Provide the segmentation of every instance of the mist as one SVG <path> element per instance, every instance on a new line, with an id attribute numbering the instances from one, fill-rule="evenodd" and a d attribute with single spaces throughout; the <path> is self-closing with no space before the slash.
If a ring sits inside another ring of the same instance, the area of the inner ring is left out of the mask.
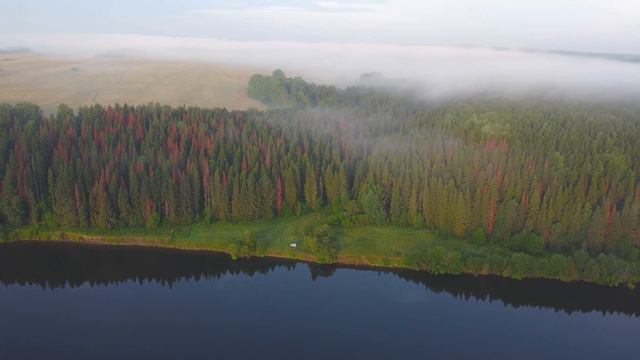
<path id="1" fill-rule="evenodd" d="M 323 42 L 265 41 L 242 41 L 187 37 L 174 37 L 131 35 L 60 34 L 56 35 L 30 35 L 14 36 L 0 35 L 0 48 L 22 47 L 51 56 L 73 58 L 110 58 L 117 57 L 202 63 L 216 63 L 248 66 L 268 73 L 276 68 L 281 68 L 289 75 L 301 76 L 310 81 L 342 87 L 361 84 L 360 76 L 364 73 L 379 72 L 375 85 L 411 90 L 426 98 L 436 99 L 487 92 L 507 96 L 522 96 L 536 94 L 553 97 L 580 97 L 604 99 L 627 98 L 634 99 L 640 97 L 640 64 L 635 57 L 619 57 L 614 54 L 557 53 L 505 48 L 493 48 L 474 46 L 442 46 Z"/>

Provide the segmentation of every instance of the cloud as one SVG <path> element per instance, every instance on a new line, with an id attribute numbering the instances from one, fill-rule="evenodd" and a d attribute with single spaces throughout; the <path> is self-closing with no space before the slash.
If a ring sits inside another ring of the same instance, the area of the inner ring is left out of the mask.
<path id="1" fill-rule="evenodd" d="M 628 0 L 595 1 L 559 0 L 518 1 L 494 0 L 477 1 L 463 0 L 432 0 L 428 1 L 398 0 L 381 2 L 361 1 L 349 1 L 343 2 L 321 0 L 297 6 L 257 6 L 236 8 L 218 7 L 198 10 L 193 13 L 201 21 L 210 21 L 212 32 L 221 37 L 258 40 L 280 40 L 350 42 L 446 44 L 469 44 L 491 46 L 511 46 L 550 49 L 625 52 L 640 52 L 640 3 Z M 217 28 L 232 26 L 227 19 L 237 24 L 235 32 Z"/>
<path id="2" fill-rule="evenodd" d="M 352 12 L 350 11 L 363 12 L 374 11 L 379 7 L 380 3 L 373 2 L 349 2 L 327 1 L 313 1 L 313 5 L 320 10 L 331 11 Z"/>
<path id="3" fill-rule="evenodd" d="M 211 0 L 155 1 L 150 0 L 95 2 L 34 0 L 25 2 L 0 4 L 0 33 L 9 34 L 40 33 L 131 33 L 164 36 L 204 37 L 234 40 L 261 41 L 339 42 L 348 43 L 358 42 L 404 44 L 469 44 L 474 45 L 605 52 L 640 53 L 640 3 L 636 0 L 445 0 L 345 0 L 241 0 L 233 1 Z"/>

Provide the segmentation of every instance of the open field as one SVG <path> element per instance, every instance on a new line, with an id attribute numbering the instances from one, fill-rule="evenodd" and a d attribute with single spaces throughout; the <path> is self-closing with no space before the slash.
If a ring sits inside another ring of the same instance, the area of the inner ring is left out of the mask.
<path id="1" fill-rule="evenodd" d="M 110 57 L 98 57 L 80 60 L 49 57 L 32 53 L 0 54 L 0 102 L 13 103 L 27 101 L 41 106 L 46 113 L 54 112 L 59 104 L 64 103 L 74 108 L 94 103 L 107 104 L 124 103 L 135 104 L 160 103 L 174 106 L 189 105 L 212 107 L 225 107 L 229 109 L 263 108 L 261 104 L 247 96 L 246 89 L 249 77 L 261 69 L 238 66 L 219 64 Z"/>

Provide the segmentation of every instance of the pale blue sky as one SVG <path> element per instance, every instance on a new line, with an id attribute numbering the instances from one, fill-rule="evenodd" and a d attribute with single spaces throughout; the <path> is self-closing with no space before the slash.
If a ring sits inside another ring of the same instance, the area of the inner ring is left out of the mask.
<path id="1" fill-rule="evenodd" d="M 382 0 L 375 1 L 357 0 L 344 1 L 315 0 L 249 0 L 231 1 L 209 0 L 19 0 L 0 0 L 0 35 L 45 34 L 131 34 L 196 37 L 237 40 L 269 40 L 414 44 L 461 44 L 630 53 L 640 52 L 640 1 L 634 0 Z"/>

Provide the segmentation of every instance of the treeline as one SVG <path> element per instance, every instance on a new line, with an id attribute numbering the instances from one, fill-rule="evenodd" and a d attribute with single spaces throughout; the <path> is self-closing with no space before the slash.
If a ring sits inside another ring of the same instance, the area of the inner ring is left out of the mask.
<path id="1" fill-rule="evenodd" d="M 248 88 L 248 95 L 272 107 L 278 107 L 282 108 L 312 106 L 316 106 L 320 104 L 336 103 L 338 95 L 338 90 L 332 86 L 324 86 L 306 82 L 300 77 L 291 78 L 285 76 L 284 72 L 278 69 L 273 72 L 271 76 L 256 74 L 250 78 Z"/>
<path id="2" fill-rule="evenodd" d="M 31 224 L 68 227 L 153 227 L 165 224 L 263 219 L 322 211 L 328 214 L 333 225 L 388 224 L 425 228 L 480 244 L 494 244 L 532 255 L 550 251 L 571 255 L 580 250 L 594 256 L 605 254 L 632 261 L 638 261 L 640 238 L 640 110 L 636 107 L 603 104 L 532 102 L 487 99 L 452 102 L 434 106 L 361 88 L 338 89 L 313 85 L 277 72 L 272 76 L 253 76 L 248 93 L 279 108 L 285 105 L 293 108 L 259 112 L 160 106 L 88 106 L 75 112 L 63 105 L 56 114 L 46 118 L 34 104 L 0 105 L 0 221 L 16 226 Z"/>

